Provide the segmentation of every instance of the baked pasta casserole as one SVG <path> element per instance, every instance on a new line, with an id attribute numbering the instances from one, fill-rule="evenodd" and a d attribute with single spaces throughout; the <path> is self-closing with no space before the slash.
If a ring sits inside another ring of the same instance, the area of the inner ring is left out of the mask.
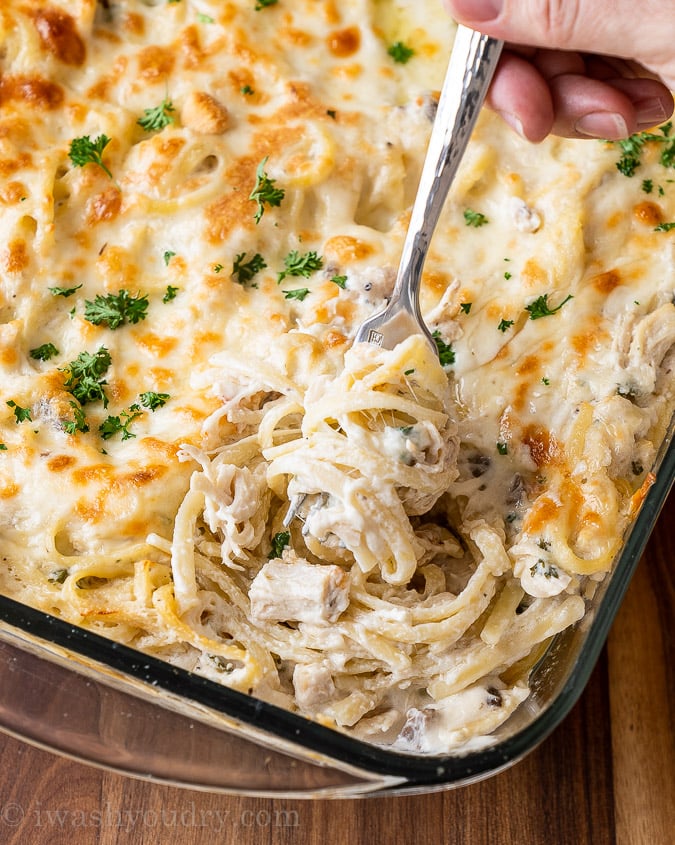
<path id="1" fill-rule="evenodd" d="M 2 0 L 0 24 L 0 592 L 23 603 L 359 738 L 413 752 L 453 752 L 483 743 L 528 696 L 528 673 L 555 635 L 583 618 L 589 597 L 608 571 L 653 479 L 651 466 L 672 414 L 675 329 L 675 132 L 669 123 L 619 143 L 556 139 L 530 146 L 489 113 L 482 114 L 425 262 L 421 305 L 437 349 L 414 335 L 390 351 L 352 342 L 360 322 L 387 303 L 455 29 L 438 0 Z"/>

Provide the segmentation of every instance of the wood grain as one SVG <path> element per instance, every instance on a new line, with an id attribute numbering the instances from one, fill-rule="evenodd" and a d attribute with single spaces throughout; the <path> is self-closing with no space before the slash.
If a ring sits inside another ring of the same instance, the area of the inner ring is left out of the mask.
<path id="1" fill-rule="evenodd" d="M 670 631 L 674 600 L 672 560 L 675 499 L 671 499 L 657 526 L 592 678 L 576 707 L 554 734 L 516 766 L 486 781 L 460 789 L 416 796 L 337 801 L 303 801 L 292 799 L 239 798 L 178 789 L 128 778 L 76 764 L 0 734 L 0 841 L 6 845 L 190 845 L 215 842 L 242 845 L 354 845 L 384 842 L 393 845 L 449 843 L 464 845 L 669 845 L 675 825 L 673 814 L 673 646 Z"/>

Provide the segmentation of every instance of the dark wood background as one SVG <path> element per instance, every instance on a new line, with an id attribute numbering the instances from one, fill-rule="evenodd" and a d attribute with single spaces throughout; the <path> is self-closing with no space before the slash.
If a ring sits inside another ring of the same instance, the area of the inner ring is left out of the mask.
<path id="1" fill-rule="evenodd" d="M 673 619 L 675 544 L 673 540 L 674 496 L 663 512 L 586 691 L 570 715 L 546 742 L 513 768 L 479 784 L 439 793 L 409 797 L 324 801 L 230 797 L 173 788 L 107 773 L 44 752 L 0 733 L 0 844 L 15 845 L 190 845 L 194 843 L 357 845 L 404 843 L 483 845 L 669 845 L 675 841 L 675 757 L 673 743 L 674 652 L 671 629 Z"/>

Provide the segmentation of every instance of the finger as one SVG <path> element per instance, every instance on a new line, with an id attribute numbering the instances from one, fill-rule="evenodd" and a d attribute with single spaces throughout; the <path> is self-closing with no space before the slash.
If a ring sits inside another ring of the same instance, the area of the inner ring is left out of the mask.
<path id="1" fill-rule="evenodd" d="M 445 4 L 456 19 L 502 40 L 561 50 L 575 50 L 624 56 L 639 59 L 656 55 L 664 59 L 672 51 L 672 5 L 661 0 L 641 0 L 637 20 L 635 0 L 614 0 L 611 4 L 579 0 L 445 0 Z"/>
<path id="2" fill-rule="evenodd" d="M 644 130 L 665 122 L 672 116 L 675 104 L 671 93 L 659 82 L 650 78 L 611 78 L 604 81 L 629 98 L 635 111 L 637 126 L 637 130 Z"/>
<path id="3" fill-rule="evenodd" d="M 507 123 L 524 137 L 533 142 L 541 142 L 550 132 L 554 123 L 554 110 L 549 87 L 543 77 L 531 62 L 506 50 L 502 56 L 500 67 L 493 80 L 487 100 L 489 106 L 500 114 Z"/>
<path id="4" fill-rule="evenodd" d="M 553 129 L 555 134 L 567 137 L 592 137 L 616 140 L 626 137 L 636 131 L 638 126 L 636 111 L 631 99 L 621 91 L 604 81 L 592 79 L 582 75 L 566 74 L 553 78 L 549 82 L 555 114 Z"/>

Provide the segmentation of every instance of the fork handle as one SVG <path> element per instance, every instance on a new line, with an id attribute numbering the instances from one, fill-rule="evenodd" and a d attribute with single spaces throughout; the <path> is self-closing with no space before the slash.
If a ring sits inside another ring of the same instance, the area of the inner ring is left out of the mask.
<path id="1" fill-rule="evenodd" d="M 419 316 L 419 288 L 423 266 L 432 236 L 449 190 L 474 127 L 501 54 L 503 43 L 459 24 L 443 86 L 405 241 L 391 303 L 400 300 L 404 308 L 408 305 L 411 312 Z"/>

